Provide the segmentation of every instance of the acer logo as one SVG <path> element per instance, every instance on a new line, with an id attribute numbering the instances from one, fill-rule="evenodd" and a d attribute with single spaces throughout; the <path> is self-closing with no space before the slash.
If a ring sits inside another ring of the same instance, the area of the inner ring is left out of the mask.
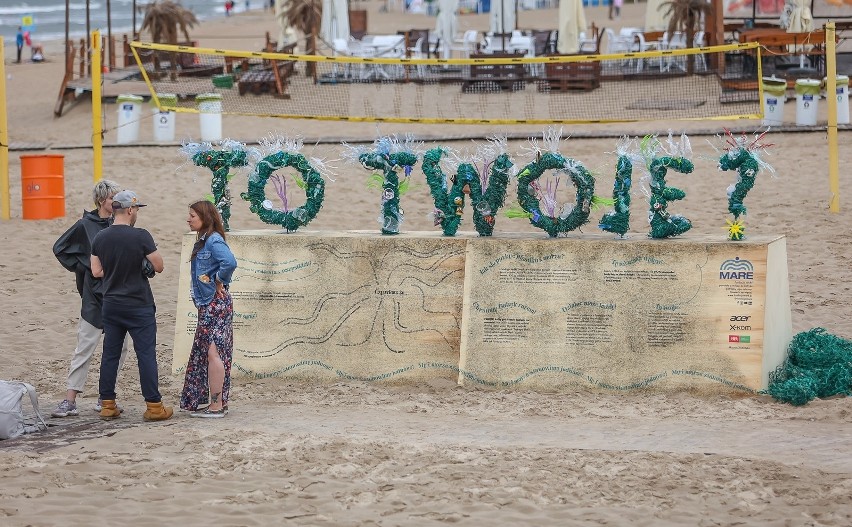
<path id="1" fill-rule="evenodd" d="M 747 321 L 752 317 L 750 316 L 734 316 L 730 317 L 730 322 L 743 322 Z"/>

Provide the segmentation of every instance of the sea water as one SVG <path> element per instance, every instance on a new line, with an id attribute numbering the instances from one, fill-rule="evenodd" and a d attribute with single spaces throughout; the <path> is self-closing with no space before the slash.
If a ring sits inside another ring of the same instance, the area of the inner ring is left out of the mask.
<path id="1" fill-rule="evenodd" d="M 0 31 L 6 46 L 14 48 L 17 27 L 23 25 L 25 17 L 31 17 L 34 23 L 30 31 L 34 43 L 65 39 L 65 0 L 0 0 Z M 119 36 L 123 33 L 130 33 L 133 23 L 133 0 L 110 0 L 112 36 Z M 225 15 L 224 0 L 180 0 L 179 3 L 193 12 L 200 21 Z M 86 35 L 86 0 L 70 0 L 69 5 L 69 25 L 70 37 L 78 39 Z M 89 0 L 90 30 L 100 29 L 103 36 L 107 31 L 107 0 Z M 138 29 L 144 17 L 144 10 L 149 1 L 137 0 L 136 24 Z M 250 0 L 250 10 L 261 9 L 267 0 Z M 244 12 L 246 8 L 245 0 L 236 0 L 234 12 Z"/>

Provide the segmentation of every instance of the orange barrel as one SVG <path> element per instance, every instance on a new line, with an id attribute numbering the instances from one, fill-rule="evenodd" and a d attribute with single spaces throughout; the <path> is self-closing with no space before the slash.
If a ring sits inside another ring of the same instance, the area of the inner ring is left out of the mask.
<path id="1" fill-rule="evenodd" d="M 51 219 L 65 216 L 64 167 L 64 155 L 58 154 L 51 154 L 47 155 L 20 155 L 21 164 L 22 192 L 22 211 L 23 219 Z"/>

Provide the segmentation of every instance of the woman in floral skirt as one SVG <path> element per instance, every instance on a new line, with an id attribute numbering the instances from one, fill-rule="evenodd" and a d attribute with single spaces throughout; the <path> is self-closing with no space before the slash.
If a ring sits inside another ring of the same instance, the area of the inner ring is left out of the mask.
<path id="1" fill-rule="evenodd" d="M 192 417 L 221 418 L 226 416 L 230 389 L 230 376 L 233 348 L 233 304 L 228 288 L 237 262 L 226 242 L 223 223 L 219 212 L 211 202 L 203 200 L 191 204 L 187 221 L 191 230 L 198 234 L 191 256 L 191 296 L 198 310 L 197 327 L 186 371 L 185 382 L 180 401 L 181 408 L 190 411 Z M 198 408 L 208 403 L 207 408 Z"/>

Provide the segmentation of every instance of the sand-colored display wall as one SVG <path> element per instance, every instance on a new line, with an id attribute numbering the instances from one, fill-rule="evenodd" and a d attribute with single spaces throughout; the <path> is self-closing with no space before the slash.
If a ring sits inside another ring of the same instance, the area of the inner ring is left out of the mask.
<path id="1" fill-rule="evenodd" d="M 261 378 L 274 376 L 316 381 L 359 380 L 401 383 L 448 377 L 468 386 L 546 390 L 574 389 L 581 386 L 612 391 L 651 389 L 685 389 L 706 392 L 759 390 L 767 385 L 769 372 L 781 363 L 792 334 L 785 238 L 759 235 L 738 243 L 696 235 L 664 240 L 637 239 L 619 240 L 607 235 L 573 234 L 556 240 L 509 233 L 485 239 L 468 232 L 452 238 L 425 231 L 386 237 L 374 232 L 299 232 L 287 234 L 264 230 L 229 233 L 228 241 L 239 262 L 230 290 L 234 298 L 234 375 Z M 177 375 L 186 367 L 197 313 L 189 298 L 189 257 L 195 235 L 187 234 L 183 242 L 173 368 Z"/>

